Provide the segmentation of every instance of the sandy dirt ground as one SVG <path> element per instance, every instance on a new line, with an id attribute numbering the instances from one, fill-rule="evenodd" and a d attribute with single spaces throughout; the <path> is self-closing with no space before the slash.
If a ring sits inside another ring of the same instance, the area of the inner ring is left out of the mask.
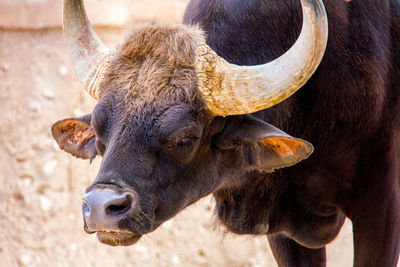
<path id="1" fill-rule="evenodd" d="M 238 236 L 224 233 L 224 229 L 214 224 L 213 210 L 214 202 L 211 196 L 203 199 L 188 208 L 134 245 L 129 247 L 110 247 L 99 243 L 95 236 L 84 233 L 81 214 L 81 200 L 84 190 L 95 178 L 101 159 L 96 159 L 90 166 L 88 162 L 73 157 L 61 151 L 57 146 L 50 133 L 51 124 L 62 118 L 77 116 L 90 112 L 95 103 L 85 92 L 73 74 L 62 39 L 62 33 L 60 28 L 39 30 L 0 30 L 0 266 L 207 266 L 276 266 L 265 237 Z M 338 238 L 328 246 L 328 266 L 352 266 L 352 224 L 347 222 Z M 146 8 L 146 16 L 160 18 L 171 23 L 178 23 L 186 1 L 178 1 L 171 12 L 163 12 L 165 6 L 156 5 L 156 1 L 151 1 L 152 6 Z M 125 28 L 97 28 L 100 35 L 108 45 L 114 45 L 128 32 Z M 146 1 L 139 1 L 141 5 L 145 6 Z"/>

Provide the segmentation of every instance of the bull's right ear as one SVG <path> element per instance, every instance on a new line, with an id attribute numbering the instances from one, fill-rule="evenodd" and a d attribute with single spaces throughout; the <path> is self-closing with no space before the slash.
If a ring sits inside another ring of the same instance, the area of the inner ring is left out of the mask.
<path id="1" fill-rule="evenodd" d="M 218 148 L 228 150 L 239 147 L 243 157 L 248 160 L 249 166 L 253 166 L 255 169 L 269 172 L 275 169 L 291 166 L 307 158 L 313 152 L 313 148 L 312 144 L 304 140 L 297 138 L 291 136 L 279 129 L 249 114 L 245 115 L 227 117 L 225 127 L 219 134 L 214 137 L 213 144 Z"/>
<path id="2" fill-rule="evenodd" d="M 95 143 L 95 134 L 90 124 L 91 114 L 84 116 L 77 119 L 73 118 L 61 120 L 55 123 L 52 127 L 52 134 L 61 149 L 77 157 L 84 159 L 88 159 L 92 160 L 97 154 Z"/>

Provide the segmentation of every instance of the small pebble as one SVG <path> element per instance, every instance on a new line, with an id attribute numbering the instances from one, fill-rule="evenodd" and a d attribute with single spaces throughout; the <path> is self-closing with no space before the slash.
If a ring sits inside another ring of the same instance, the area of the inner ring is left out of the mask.
<path id="1" fill-rule="evenodd" d="M 70 249 L 73 251 L 77 251 L 78 246 L 77 245 L 76 243 L 72 243 Z"/>
<path id="2" fill-rule="evenodd" d="M 30 264 L 32 260 L 30 256 L 28 255 L 21 255 L 20 258 L 21 263 L 25 265 L 26 265 Z"/>
<path id="3" fill-rule="evenodd" d="M 181 264 L 180 263 L 180 260 L 178 256 L 177 255 L 173 255 L 172 259 L 172 263 L 173 263 L 177 265 Z"/>
<path id="4" fill-rule="evenodd" d="M 74 116 L 79 117 L 83 116 L 84 115 L 83 111 L 82 111 L 78 109 L 74 109 L 73 112 Z"/>
<path id="5" fill-rule="evenodd" d="M 52 204 L 50 199 L 45 196 L 42 196 L 40 199 L 40 209 L 43 211 L 48 212 L 51 208 Z"/>
<path id="6" fill-rule="evenodd" d="M 4 63 L 1 65 L 0 66 L 0 70 L 4 71 L 2 72 L 7 72 L 10 68 L 8 64 Z"/>
<path id="7" fill-rule="evenodd" d="M 65 76 L 68 74 L 68 70 L 66 66 L 62 65 L 60 66 L 59 67 L 58 71 L 60 75 L 60 76 L 64 77 Z"/>
<path id="8" fill-rule="evenodd" d="M 52 174 L 58 163 L 57 160 L 54 159 L 44 164 L 43 168 L 43 172 L 47 175 L 48 175 Z"/>
<path id="9" fill-rule="evenodd" d="M 164 223 L 163 222 L 163 226 L 167 229 L 170 229 L 172 226 L 172 221 L 168 221 Z"/>
<path id="10" fill-rule="evenodd" d="M 49 89 L 46 89 L 42 91 L 42 96 L 46 98 L 47 99 L 51 100 L 54 99 L 55 94 L 54 93 L 53 91 Z"/>
<path id="11" fill-rule="evenodd" d="M 32 178 L 24 177 L 26 178 L 22 178 L 19 183 L 21 187 L 27 189 L 25 188 L 29 188 L 32 184 Z"/>
<path id="12" fill-rule="evenodd" d="M 144 246 L 140 244 L 136 244 L 134 248 L 137 252 L 142 253 L 142 254 L 147 252 L 147 248 Z"/>
<path id="13" fill-rule="evenodd" d="M 35 112 L 39 112 L 41 111 L 41 107 L 40 103 L 36 102 L 30 102 L 29 104 L 29 108 L 30 110 Z"/>

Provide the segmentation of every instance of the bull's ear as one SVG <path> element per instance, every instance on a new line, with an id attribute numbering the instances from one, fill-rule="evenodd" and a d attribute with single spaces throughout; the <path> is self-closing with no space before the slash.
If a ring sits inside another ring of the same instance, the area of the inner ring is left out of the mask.
<path id="1" fill-rule="evenodd" d="M 61 149 L 77 157 L 84 159 L 88 159 L 92 160 L 97 154 L 95 143 L 95 134 L 90 124 L 90 120 L 91 116 L 90 114 L 76 119 L 74 118 L 66 119 L 56 122 L 52 127 L 52 132 L 53 136 Z"/>
<path id="2" fill-rule="evenodd" d="M 233 149 L 237 148 L 242 151 L 251 165 L 260 170 L 269 171 L 275 169 L 293 165 L 306 158 L 313 152 L 313 146 L 309 142 L 291 136 L 277 128 L 251 115 L 228 117 L 223 131 L 214 138 L 213 143 L 220 149 Z"/>

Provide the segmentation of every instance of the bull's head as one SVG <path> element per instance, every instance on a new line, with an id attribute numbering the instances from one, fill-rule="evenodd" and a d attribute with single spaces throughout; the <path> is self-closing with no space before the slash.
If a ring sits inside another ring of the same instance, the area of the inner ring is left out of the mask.
<path id="1" fill-rule="evenodd" d="M 76 73 L 91 95 L 99 101 L 92 114 L 76 119 L 68 119 L 57 122 L 52 129 L 53 135 L 62 149 L 80 158 L 91 159 L 99 154 L 103 157 L 100 170 L 94 183 L 87 189 L 83 199 L 83 213 L 86 231 L 90 233 L 96 232 L 100 241 L 112 245 L 130 245 L 190 204 L 218 189 L 234 185 L 240 186 L 243 176 L 252 171 L 269 172 L 274 169 L 292 165 L 308 157 L 313 151 L 312 145 L 300 139 L 294 138 L 274 127 L 248 114 L 270 107 L 290 96 L 304 84 L 316 69 L 323 55 L 327 39 L 327 23 L 324 8 L 320 0 L 302 0 L 303 16 L 303 26 L 301 34 L 292 48 L 279 58 L 263 65 L 251 66 L 237 66 L 222 59 L 206 44 L 203 32 L 196 27 L 180 26 L 144 26 L 136 31 L 117 48 L 110 50 L 100 41 L 90 26 L 81 0 L 64 0 L 64 32 L 67 46 L 70 51 Z"/>

